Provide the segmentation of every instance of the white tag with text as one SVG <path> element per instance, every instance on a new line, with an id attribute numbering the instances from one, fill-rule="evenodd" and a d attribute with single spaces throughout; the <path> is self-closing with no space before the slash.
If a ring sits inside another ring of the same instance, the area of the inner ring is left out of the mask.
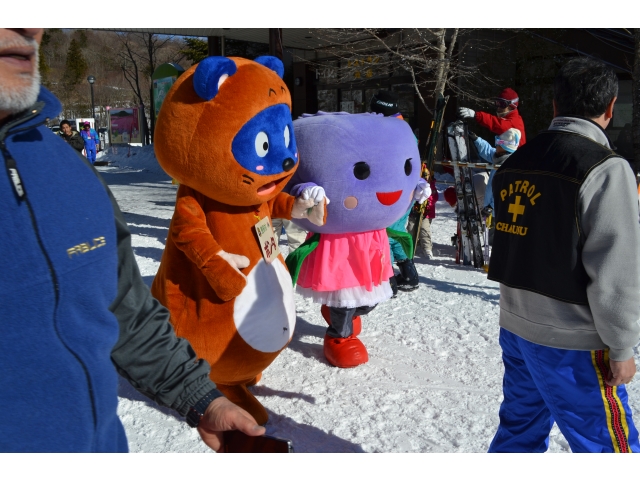
<path id="1" fill-rule="evenodd" d="M 266 263 L 269 264 L 280 254 L 280 252 L 269 217 L 267 216 L 258 222 L 254 227 L 257 233 L 261 250 Z"/>

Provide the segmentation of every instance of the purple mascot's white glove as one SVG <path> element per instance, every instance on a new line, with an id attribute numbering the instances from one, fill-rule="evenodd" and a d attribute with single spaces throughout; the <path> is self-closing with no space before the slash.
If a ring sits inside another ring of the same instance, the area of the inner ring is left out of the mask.
<path id="1" fill-rule="evenodd" d="M 413 200 L 420 204 L 424 203 L 431 195 L 431 189 L 429 185 L 424 178 L 420 178 L 420 179 L 414 191 Z"/>
<path id="2" fill-rule="evenodd" d="M 300 196 L 305 200 L 309 199 L 313 199 L 315 206 L 319 203 L 324 199 L 328 205 L 330 202 L 326 196 L 324 188 L 316 185 L 317 186 L 312 186 L 304 188 Z"/>
<path id="3" fill-rule="evenodd" d="M 325 205 L 329 205 L 329 200 L 326 196 L 323 187 L 310 182 L 303 184 L 298 184 L 291 189 L 290 194 L 296 197 L 292 211 L 292 218 L 306 218 L 312 223 L 321 227 L 324 223 L 324 213 Z"/>

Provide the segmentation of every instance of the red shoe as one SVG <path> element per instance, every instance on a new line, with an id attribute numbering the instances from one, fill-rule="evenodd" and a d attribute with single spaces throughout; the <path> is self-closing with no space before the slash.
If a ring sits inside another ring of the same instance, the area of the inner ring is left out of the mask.
<path id="1" fill-rule="evenodd" d="M 362 330 L 362 321 L 360 316 L 355 316 L 352 320 L 352 327 L 354 336 L 358 336 Z M 323 304 L 321 307 L 321 313 L 323 317 L 329 326 L 331 326 L 329 306 Z"/>
<path id="2" fill-rule="evenodd" d="M 368 362 L 368 353 L 365 346 L 358 338 L 353 335 L 346 338 L 336 338 L 325 335 L 324 340 L 324 354 L 328 362 L 333 365 L 340 368 L 351 368 Z"/>

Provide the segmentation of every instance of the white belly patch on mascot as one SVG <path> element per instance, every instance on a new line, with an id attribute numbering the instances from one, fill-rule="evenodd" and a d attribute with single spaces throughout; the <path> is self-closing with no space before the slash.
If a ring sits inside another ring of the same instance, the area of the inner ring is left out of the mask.
<path id="1" fill-rule="evenodd" d="M 247 285 L 239 296 L 235 298 L 234 309 L 234 321 L 238 332 L 245 342 L 258 351 L 267 352 L 275 352 L 283 348 L 291 340 L 296 320 L 296 314 L 293 289 L 290 275 L 282 263 L 277 259 L 269 266 L 262 258 L 251 271 L 247 277 Z"/>

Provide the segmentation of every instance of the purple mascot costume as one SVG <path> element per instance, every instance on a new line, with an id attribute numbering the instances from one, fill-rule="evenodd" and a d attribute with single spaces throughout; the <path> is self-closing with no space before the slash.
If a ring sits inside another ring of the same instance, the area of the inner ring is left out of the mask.
<path id="1" fill-rule="evenodd" d="M 343 368 L 354 367 L 368 361 L 368 354 L 364 345 L 357 337 L 361 331 L 361 315 L 367 314 L 379 303 L 393 297 L 388 278 L 394 276 L 389 256 L 389 244 L 386 228 L 402 217 L 414 201 L 424 201 L 428 196 L 428 186 L 420 176 L 420 159 L 414 135 L 406 122 L 376 114 L 319 113 L 315 115 L 306 115 L 293 122 L 300 159 L 300 166 L 289 184 L 298 189 L 313 183 L 323 187 L 330 202 L 327 206 L 327 222 L 321 228 L 303 219 L 292 221 L 314 234 L 286 260 L 300 294 L 322 305 L 321 313 L 329 325 L 324 340 L 324 354 L 330 364 Z M 414 247 L 407 232 L 391 232 L 395 237 L 402 237 L 409 251 Z"/>

